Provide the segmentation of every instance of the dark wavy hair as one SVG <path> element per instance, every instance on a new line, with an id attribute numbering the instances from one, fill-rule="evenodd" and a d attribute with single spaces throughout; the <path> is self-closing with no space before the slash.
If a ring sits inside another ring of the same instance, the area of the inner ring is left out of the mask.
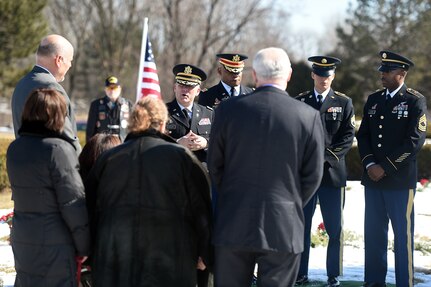
<path id="1" fill-rule="evenodd" d="M 22 122 L 41 122 L 49 130 L 59 133 L 63 131 L 65 120 L 67 113 L 67 105 L 64 96 L 57 91 L 52 89 L 37 89 L 31 92 L 26 101 L 23 109 L 22 118 Z"/>

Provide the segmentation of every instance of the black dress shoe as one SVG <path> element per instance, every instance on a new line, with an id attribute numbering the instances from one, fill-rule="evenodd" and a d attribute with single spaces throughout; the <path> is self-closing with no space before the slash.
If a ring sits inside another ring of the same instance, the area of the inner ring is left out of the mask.
<path id="1" fill-rule="evenodd" d="M 308 277 L 307 275 L 301 275 L 297 277 L 295 284 L 295 286 L 301 286 L 307 284 L 309 282 Z"/>
<path id="2" fill-rule="evenodd" d="M 385 287 L 388 286 L 384 283 L 366 283 L 362 286 L 365 287 Z"/>
<path id="3" fill-rule="evenodd" d="M 327 287 L 335 287 L 340 286 L 340 283 L 337 277 L 331 277 L 333 276 L 329 277 L 328 278 L 327 283 Z"/>

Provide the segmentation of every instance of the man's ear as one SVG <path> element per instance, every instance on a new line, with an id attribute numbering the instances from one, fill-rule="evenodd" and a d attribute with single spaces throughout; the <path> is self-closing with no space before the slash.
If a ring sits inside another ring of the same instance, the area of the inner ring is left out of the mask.
<path id="1" fill-rule="evenodd" d="M 252 73 L 252 77 L 255 84 L 256 87 L 257 85 L 258 79 L 257 78 L 255 70 L 253 68 Z"/>
<path id="2" fill-rule="evenodd" d="M 217 68 L 217 72 L 220 77 L 222 74 L 221 69 L 223 68 L 219 65 Z"/>

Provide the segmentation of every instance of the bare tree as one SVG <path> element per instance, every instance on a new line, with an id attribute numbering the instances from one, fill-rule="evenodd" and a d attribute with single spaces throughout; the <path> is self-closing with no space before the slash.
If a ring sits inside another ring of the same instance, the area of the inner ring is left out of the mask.
<path id="1" fill-rule="evenodd" d="M 73 97 L 76 86 L 79 80 L 78 75 L 81 66 L 77 64 L 83 55 L 81 48 L 83 47 L 83 43 L 88 40 L 89 31 L 91 16 L 93 11 L 92 0 L 53 0 L 49 6 L 49 18 L 51 22 L 52 30 L 67 37 L 74 44 L 74 62 L 68 74 L 68 93 L 71 98 Z M 78 89 L 81 88 L 78 84 Z"/>

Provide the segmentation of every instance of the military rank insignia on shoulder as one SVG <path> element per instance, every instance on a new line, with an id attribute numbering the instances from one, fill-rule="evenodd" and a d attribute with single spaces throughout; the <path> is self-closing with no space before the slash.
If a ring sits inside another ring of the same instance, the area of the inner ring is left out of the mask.
<path id="1" fill-rule="evenodd" d="M 306 91 L 299 94 L 299 95 L 294 98 L 300 98 L 298 97 L 304 96 L 310 93 L 310 91 Z"/>
<path id="2" fill-rule="evenodd" d="M 424 97 L 421 93 L 413 89 L 409 88 L 408 87 L 406 91 L 408 92 L 408 93 L 413 95 L 419 98 L 422 97 Z"/>
<path id="3" fill-rule="evenodd" d="M 208 110 L 213 111 L 215 110 L 213 108 L 209 106 L 205 106 Z"/>
<path id="4" fill-rule="evenodd" d="M 335 94 L 339 96 L 348 98 L 348 96 L 343 93 L 336 91 L 334 91 L 334 95 Z"/>
<path id="5" fill-rule="evenodd" d="M 200 92 L 205 92 L 209 90 L 207 88 L 203 88 L 203 90 L 202 88 Z"/>
<path id="6" fill-rule="evenodd" d="M 419 120 L 418 127 L 419 131 L 424 132 L 426 132 L 427 125 L 427 121 L 426 116 L 424 113 L 420 118 Z"/>

